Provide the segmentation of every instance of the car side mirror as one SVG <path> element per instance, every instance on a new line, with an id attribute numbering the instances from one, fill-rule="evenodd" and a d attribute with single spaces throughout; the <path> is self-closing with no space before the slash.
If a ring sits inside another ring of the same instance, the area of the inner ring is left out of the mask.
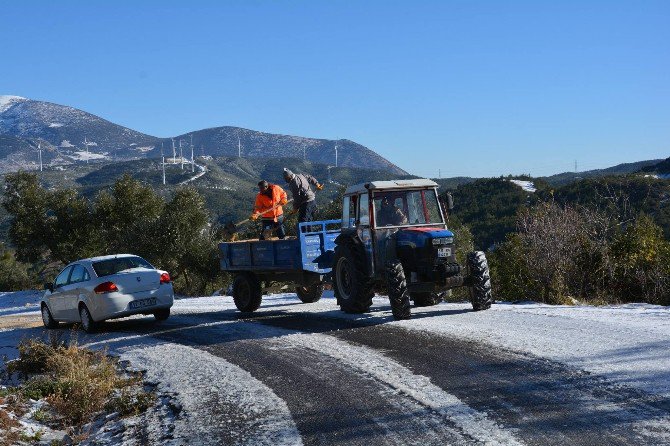
<path id="1" fill-rule="evenodd" d="M 51 283 L 44 283 L 44 289 L 49 291 L 52 292 L 53 292 L 53 284 Z"/>

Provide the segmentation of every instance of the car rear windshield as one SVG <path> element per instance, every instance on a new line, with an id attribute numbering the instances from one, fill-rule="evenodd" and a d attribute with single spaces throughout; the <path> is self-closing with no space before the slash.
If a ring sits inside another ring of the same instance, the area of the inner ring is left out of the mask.
<path id="1" fill-rule="evenodd" d="M 93 263 L 92 266 L 98 277 L 112 275 L 124 270 L 141 267 L 146 268 L 155 269 L 152 265 L 141 257 L 122 257 L 118 258 L 108 259 Z"/>

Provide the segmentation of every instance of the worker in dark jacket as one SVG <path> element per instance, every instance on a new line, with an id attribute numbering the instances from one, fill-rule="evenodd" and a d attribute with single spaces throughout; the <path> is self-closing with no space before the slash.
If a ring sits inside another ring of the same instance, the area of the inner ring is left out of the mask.
<path id="1" fill-rule="evenodd" d="M 283 224 L 284 219 L 282 206 L 287 204 L 287 194 L 279 185 L 271 184 L 264 180 L 258 182 L 259 192 L 256 198 L 253 213 L 249 219 L 254 220 L 261 216 L 262 228 L 261 233 L 258 239 L 263 240 L 275 231 L 279 239 L 285 238 L 285 232 Z"/>
<path id="2" fill-rule="evenodd" d="M 323 186 L 312 176 L 308 174 L 295 174 L 285 167 L 283 171 L 283 176 L 288 185 L 293 197 L 293 209 L 299 213 L 298 218 L 298 222 L 304 222 L 313 221 L 316 208 L 314 192 L 311 190 L 310 185 L 314 185 L 317 190 L 322 190 Z"/>

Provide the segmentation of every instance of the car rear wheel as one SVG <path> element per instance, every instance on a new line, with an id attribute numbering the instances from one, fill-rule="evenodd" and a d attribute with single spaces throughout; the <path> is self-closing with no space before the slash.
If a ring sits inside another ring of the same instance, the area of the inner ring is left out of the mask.
<path id="1" fill-rule="evenodd" d="M 233 296 L 234 302 L 239 311 L 244 312 L 254 312 L 260 307 L 262 299 L 262 291 L 260 282 L 253 273 L 245 272 L 235 276 L 233 283 Z"/>
<path id="2" fill-rule="evenodd" d="M 156 310 L 153 314 L 153 315 L 157 321 L 163 321 L 169 318 L 170 314 L 170 310 L 171 309 L 167 308 L 166 309 L 162 309 Z"/>
<path id="3" fill-rule="evenodd" d="M 87 333 L 95 333 L 98 327 L 98 322 L 94 321 L 89 311 L 85 305 L 81 305 L 79 311 L 82 329 Z"/>
<path id="4" fill-rule="evenodd" d="M 49 329 L 57 328 L 59 324 L 58 321 L 54 320 L 46 304 L 43 303 L 41 307 L 41 313 L 44 326 Z"/>
<path id="5" fill-rule="evenodd" d="M 296 287 L 296 293 L 300 300 L 304 303 L 313 303 L 318 301 L 322 296 L 323 290 L 323 286 L 320 282 L 306 287 Z"/>

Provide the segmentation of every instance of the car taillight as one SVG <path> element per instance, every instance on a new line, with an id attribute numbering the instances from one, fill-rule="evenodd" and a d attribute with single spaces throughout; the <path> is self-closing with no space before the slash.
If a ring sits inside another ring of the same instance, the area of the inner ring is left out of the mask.
<path id="1" fill-rule="evenodd" d="M 162 273 L 160 277 L 160 283 L 170 283 L 171 281 L 170 275 L 166 272 L 164 273 Z"/>
<path id="2" fill-rule="evenodd" d="M 100 294 L 118 291 L 118 287 L 112 282 L 111 281 L 109 282 L 105 282 L 100 284 L 93 289 L 96 294 Z"/>

